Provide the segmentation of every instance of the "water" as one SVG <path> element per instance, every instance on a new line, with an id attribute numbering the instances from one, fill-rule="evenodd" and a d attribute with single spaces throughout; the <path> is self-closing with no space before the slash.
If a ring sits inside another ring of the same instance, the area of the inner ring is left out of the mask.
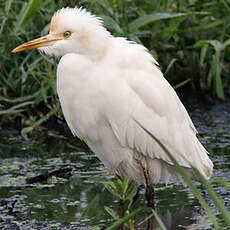
<path id="1" fill-rule="evenodd" d="M 72 222 L 77 221 L 80 226 L 87 221 L 89 225 L 96 225 L 99 220 L 108 219 L 108 215 L 104 212 L 103 208 L 98 209 L 98 205 L 109 205 L 113 197 L 102 188 L 101 181 L 107 180 L 112 177 L 104 168 L 100 161 L 93 154 L 86 151 L 82 152 L 71 143 L 77 140 L 73 138 L 63 139 L 59 139 L 48 135 L 32 142 L 25 141 L 19 137 L 5 137 L 1 138 L 1 147 L 0 180 L 1 187 L 0 190 L 0 199 L 9 201 L 8 208 L 16 201 L 13 207 L 13 212 L 18 217 L 24 217 L 40 221 L 47 220 L 51 220 L 57 222 Z M 27 184 L 26 179 L 37 175 L 61 168 L 71 168 L 73 176 L 69 179 L 53 177 L 49 177 L 47 181 L 35 184 Z M 0 205 L 4 208 L 2 214 L 7 215 L 4 205 Z M 11 219 L 11 214 L 7 216 Z"/>
<path id="2" fill-rule="evenodd" d="M 16 132 L 0 132 L 1 136 L 0 141 L 0 228 L 13 229 L 91 229 L 98 226 L 103 227 L 108 226 L 115 221 L 104 209 L 105 205 L 116 211 L 119 209 L 119 201 L 104 188 L 102 182 L 114 178 L 104 167 L 94 154 L 87 149 L 87 147 L 80 143 L 74 138 L 70 136 L 66 138 L 54 132 L 49 132 L 43 131 L 34 135 L 29 140 L 25 140 Z M 167 187 L 158 185 L 155 189 L 156 193 L 156 210 L 167 226 L 167 229 L 210 229 L 210 222 L 198 202 L 188 189 L 179 184 L 174 185 L 168 185 Z M 202 135 L 201 139 L 209 151 L 215 166 L 215 175 L 220 176 L 226 180 L 230 181 L 230 128 L 228 104 L 220 108 L 216 106 L 204 113 L 199 110 L 194 110 L 193 117 Z M 218 194 L 224 201 L 227 207 L 230 208 L 230 192 L 222 188 L 219 184 L 215 183 L 215 189 Z M 147 223 L 143 221 L 149 214 L 144 213 L 136 217 L 136 229 L 147 229 Z M 55 172 L 53 176 L 49 175 L 45 180 L 38 181 L 41 183 L 27 183 L 28 178 L 32 178 L 42 174 L 46 175 L 51 172 Z M 54 176 L 57 171 L 64 168 L 73 170 L 58 177 Z M 134 206 L 134 208 L 145 203 L 142 197 Z M 213 206 L 212 202 L 207 194 L 205 196 L 208 203 Z"/>

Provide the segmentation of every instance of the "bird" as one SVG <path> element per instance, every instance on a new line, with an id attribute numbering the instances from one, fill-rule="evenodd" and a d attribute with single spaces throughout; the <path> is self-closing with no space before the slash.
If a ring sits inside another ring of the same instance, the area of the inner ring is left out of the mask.
<path id="1" fill-rule="evenodd" d="M 208 155 L 207 151 L 197 138 L 197 131 L 188 113 L 173 88 L 162 74 L 158 63 L 145 47 L 123 37 L 115 37 L 104 27 L 102 19 L 83 8 L 73 8 L 65 7 L 55 12 L 51 20 L 49 34 L 25 43 L 11 51 L 15 53 L 36 48 L 47 55 L 61 57 L 57 69 L 57 90 L 59 99 L 64 116 L 73 135 L 85 140 L 91 149 L 109 170 L 121 177 L 129 177 L 139 185 L 145 185 L 148 203 L 154 203 L 153 196 L 153 184 L 160 183 L 167 183 L 173 178 L 179 178 L 179 175 L 171 160 L 161 147 L 149 134 L 153 134 L 170 152 L 180 165 L 187 171 L 191 178 L 196 179 L 191 167 L 196 167 L 207 180 L 212 176 L 213 164 Z"/>

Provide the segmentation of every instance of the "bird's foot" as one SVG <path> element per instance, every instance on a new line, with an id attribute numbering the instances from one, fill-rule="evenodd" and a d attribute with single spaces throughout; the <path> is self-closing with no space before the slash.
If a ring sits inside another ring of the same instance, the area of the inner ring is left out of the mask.
<path id="1" fill-rule="evenodd" d="M 146 191 L 146 195 L 147 205 L 152 208 L 155 209 L 154 194 L 154 190 L 152 186 L 152 185 L 148 186 L 147 185 Z"/>

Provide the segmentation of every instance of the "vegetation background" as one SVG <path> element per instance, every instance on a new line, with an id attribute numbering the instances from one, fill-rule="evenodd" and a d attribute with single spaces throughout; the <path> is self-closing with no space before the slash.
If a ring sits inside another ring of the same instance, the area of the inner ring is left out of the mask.
<path id="1" fill-rule="evenodd" d="M 23 135 L 31 131 L 49 118 L 62 121 L 63 119 L 58 102 L 56 90 L 56 68 L 58 59 L 45 56 L 37 53 L 37 51 L 24 52 L 16 55 L 11 53 L 11 50 L 20 44 L 48 33 L 50 20 L 54 12 L 63 7 L 68 7 L 82 6 L 102 18 L 107 29 L 116 36 L 124 36 L 147 47 L 160 64 L 161 69 L 168 80 L 176 89 L 181 87 L 185 92 L 189 86 L 194 95 L 200 93 L 207 98 L 219 98 L 223 100 L 230 94 L 229 62 L 230 58 L 230 23 L 230 0 L 164 0 L 160 1 L 148 0 L 74 0 L 67 1 L 53 0 L 30 0 L 26 1 L 20 0 L 0 0 L 0 50 L 1 54 L 0 65 L 0 108 L 1 126 L 12 124 L 22 130 Z"/>

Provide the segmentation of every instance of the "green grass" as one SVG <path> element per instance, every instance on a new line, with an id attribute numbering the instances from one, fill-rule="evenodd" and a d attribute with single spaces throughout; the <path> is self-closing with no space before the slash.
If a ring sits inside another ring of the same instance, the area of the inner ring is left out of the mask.
<path id="1" fill-rule="evenodd" d="M 162 68 L 166 70 L 168 80 L 177 87 L 186 84 L 191 84 L 209 94 L 224 98 L 224 88 L 229 88 L 229 80 L 224 78 L 228 73 L 224 60 L 229 58 L 228 47 L 224 44 L 229 44 L 227 35 L 229 30 L 227 25 L 229 9 L 229 3 L 225 1 L 206 1 L 201 4 L 195 0 L 191 6 L 186 1 L 163 1 L 159 3 L 146 0 L 141 5 L 139 1 L 107 1 L 103 0 L 89 1 L 73 1 L 69 4 L 61 2 L 31 0 L 27 2 L 7 0 L 1 2 L 1 9 L 0 13 L 1 21 L 0 33 L 1 37 L 0 46 L 3 56 L 0 65 L 0 85 L 1 95 L 0 99 L 1 111 L 0 115 L 5 117 L 6 121 L 17 116 L 26 118 L 21 121 L 29 120 L 38 120 L 58 103 L 55 86 L 55 80 L 57 60 L 43 57 L 34 51 L 16 55 L 10 52 L 16 45 L 47 33 L 51 16 L 57 9 L 66 6 L 82 5 L 103 18 L 108 29 L 117 36 L 125 36 L 133 40 L 144 44 L 155 56 L 161 64 Z M 215 44 L 210 40 L 210 34 L 216 40 Z M 207 47 L 208 44 L 213 45 L 214 50 Z M 221 6 L 222 12 L 217 11 Z M 220 49 L 218 44 L 223 44 Z M 3 38 L 7 35 L 7 41 Z M 197 48 L 201 48 L 201 54 Z M 223 50 L 227 50 L 224 55 Z M 22 123 L 23 127 L 27 125 Z"/>
<path id="2" fill-rule="evenodd" d="M 218 97 L 224 100 L 225 92 L 229 93 L 230 84 L 228 62 L 230 58 L 229 40 L 230 28 L 229 23 L 230 3 L 226 0 L 200 1 L 196 0 L 190 1 L 181 0 L 177 1 L 166 0 L 162 1 L 139 0 L 127 1 L 122 0 L 68 1 L 50 1 L 32 0 L 26 1 L 0 0 L 0 49 L 2 56 L 0 63 L 0 114 L 2 123 L 7 124 L 17 117 L 25 131 L 30 131 L 42 124 L 45 119 L 39 120 L 44 116 L 50 116 L 49 110 L 56 110 L 51 116 L 63 119 L 58 103 L 55 77 L 58 60 L 54 58 L 49 58 L 34 51 L 26 52 L 15 55 L 10 51 L 18 45 L 47 33 L 49 29 L 49 24 L 52 14 L 59 8 L 68 6 L 72 7 L 76 5 L 84 7 L 103 18 L 106 27 L 116 36 L 124 36 L 146 46 L 159 62 L 164 73 L 169 82 L 177 88 L 190 85 L 193 90 L 198 91 L 209 97 Z"/>

